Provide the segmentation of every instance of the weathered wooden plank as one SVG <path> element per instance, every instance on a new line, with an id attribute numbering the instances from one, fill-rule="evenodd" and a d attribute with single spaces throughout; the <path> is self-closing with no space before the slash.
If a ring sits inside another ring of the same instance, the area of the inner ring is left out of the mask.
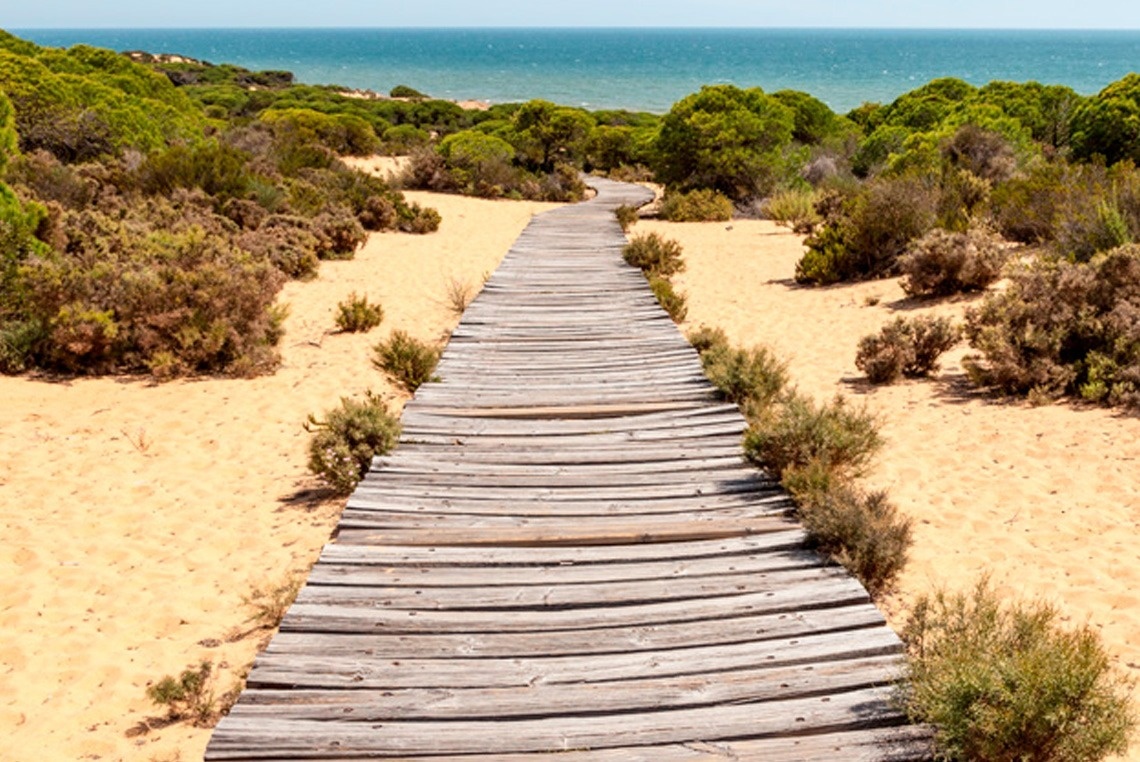
<path id="1" fill-rule="evenodd" d="M 690 541 L 674 543 L 639 544 L 624 546 L 575 546 L 538 549 L 522 547 L 487 548 L 477 547 L 468 548 L 430 547 L 369 544 L 361 546 L 352 544 L 342 537 L 337 542 L 324 546 L 319 563 L 370 565 L 446 566 L 479 568 L 502 567 L 541 567 L 547 565 L 582 565 L 678 561 L 724 557 L 729 564 L 735 556 L 764 552 L 779 552 L 804 546 L 805 536 L 798 524 L 789 522 L 784 531 L 761 535 L 704 541 Z"/>
<path id="2" fill-rule="evenodd" d="M 498 753 L 602 748 L 789 735 L 789 725 L 799 734 L 899 724 L 900 718 L 890 703 L 891 688 L 876 687 L 829 696 L 797 699 L 784 702 L 705 707 L 639 714 L 589 717 L 560 717 L 536 719 L 438 722 L 336 723 L 302 720 L 224 718 L 219 727 L 226 729 L 211 747 L 211 759 L 239 759 L 252 749 L 304 759 L 332 754 L 371 754 L 386 755 Z"/>
<path id="3" fill-rule="evenodd" d="M 620 626 L 586 630 L 543 632 L 476 633 L 467 631 L 394 635 L 382 637 L 341 633 L 283 632 L 277 634 L 269 646 L 267 653 L 394 658 L 411 655 L 427 658 L 461 658 L 576 655 L 602 653 L 631 653 L 705 645 L 719 645 L 884 626 L 884 618 L 875 607 L 859 604 L 822 609 L 664 624 Z"/>
<path id="4" fill-rule="evenodd" d="M 247 698 L 230 712 L 239 717 L 270 717 L 358 722 L 446 719 L 462 720 L 534 717 L 538 707 L 552 707 L 559 716 L 588 715 L 778 701 L 857 690 L 893 682 L 902 669 L 898 657 L 890 654 L 799 665 L 744 668 L 722 673 L 686 675 L 641 674 L 630 679 L 603 683 L 576 682 L 562 683 L 536 682 L 509 687 L 361 688 L 348 691 L 325 688 L 260 688 L 250 691 Z"/>
<path id="5" fill-rule="evenodd" d="M 468 611 L 397 610 L 319 605 L 294 604 L 282 621 L 281 631 L 295 632 L 405 634 L 465 631 L 477 633 L 512 632 L 549 632 L 690 622 L 769 614 L 791 613 L 870 602 L 865 589 L 851 577 L 838 576 L 795 589 L 675 602 L 671 601 L 627 605 L 613 608 L 553 609 L 537 612 L 524 610 Z"/>
<path id="6" fill-rule="evenodd" d="M 597 607 L 668 601 L 683 601 L 697 598 L 743 596 L 811 585 L 840 573 L 835 567 L 821 566 L 818 561 L 813 565 L 788 568 L 701 576 L 560 584 L 505 586 L 443 586 L 335 585 L 309 584 L 301 591 L 296 600 L 301 604 L 340 606 L 383 606 L 390 609 L 444 610 L 465 611 Z"/>
<path id="7" fill-rule="evenodd" d="M 469 567 L 439 566 L 421 566 L 413 567 L 379 564 L 338 564 L 325 561 L 313 568 L 308 579 L 308 585 L 448 587 L 517 587 L 557 585 L 578 585 L 603 582 L 631 583 L 636 581 L 694 579 L 727 575 L 751 575 L 770 571 L 820 566 L 823 562 L 816 552 L 804 549 L 790 550 L 708 558 L 630 563 L 590 564 L 546 564 L 538 566 L 480 566 L 476 577 Z"/>

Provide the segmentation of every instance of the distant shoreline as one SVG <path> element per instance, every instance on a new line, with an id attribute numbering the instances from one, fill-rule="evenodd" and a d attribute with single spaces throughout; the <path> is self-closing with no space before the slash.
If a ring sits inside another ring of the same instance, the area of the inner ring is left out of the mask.
<path id="1" fill-rule="evenodd" d="M 19 29 L 19 34 L 39 44 L 62 47 L 83 43 L 114 49 L 170 53 L 257 70 L 291 70 L 300 82 L 384 93 L 400 83 L 444 100 L 500 103 L 542 98 L 569 106 L 664 113 L 681 98 L 706 84 L 729 83 L 772 91 L 790 89 L 807 91 L 841 114 L 869 101 L 885 103 L 938 77 L 957 77 L 978 86 L 997 80 L 1066 85 L 1087 96 L 1140 67 L 1140 30 L 963 29 L 955 30 L 884 28 L 848 29 L 810 28 L 734 29 L 712 28 L 485 28 L 429 29 L 407 27 L 394 29 L 297 28 L 123 29 Z"/>

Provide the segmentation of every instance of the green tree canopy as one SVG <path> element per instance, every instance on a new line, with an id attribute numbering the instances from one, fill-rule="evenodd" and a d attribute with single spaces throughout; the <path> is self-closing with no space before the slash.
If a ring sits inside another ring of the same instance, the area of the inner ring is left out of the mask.
<path id="1" fill-rule="evenodd" d="M 794 111 L 758 88 L 744 90 L 731 85 L 707 86 L 678 102 L 664 118 L 655 147 L 655 169 L 659 180 L 678 189 L 713 188 L 736 200 L 760 196 L 772 190 L 784 169 L 784 151 L 791 143 L 795 121 Z"/>
<path id="2" fill-rule="evenodd" d="M 1103 157 L 1107 163 L 1112 164 L 1125 160 L 1140 162 L 1140 74 L 1132 73 L 1111 84 L 1079 106 L 1074 114 L 1072 124 L 1073 157 L 1086 160 L 1098 155 Z"/>

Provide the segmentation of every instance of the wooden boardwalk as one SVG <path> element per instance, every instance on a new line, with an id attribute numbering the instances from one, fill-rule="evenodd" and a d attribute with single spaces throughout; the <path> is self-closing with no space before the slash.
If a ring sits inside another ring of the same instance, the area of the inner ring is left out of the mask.
<path id="1" fill-rule="evenodd" d="M 622 235 L 612 213 L 616 205 L 649 200 L 638 187 L 597 180 L 597 199 L 541 215 L 527 228 L 461 321 L 439 366 L 441 382 L 423 386 L 404 412 L 401 446 L 376 464 L 348 502 L 335 541 L 327 546 L 277 635 L 255 665 L 239 702 L 217 728 L 206 754 L 208 760 L 488 759 L 536 762 L 556 751 L 569 760 L 912 760 L 926 757 L 926 735 L 905 722 L 888 703 L 902 645 L 856 580 L 804 548 L 803 533 L 784 516 L 790 501 L 771 480 L 741 460 L 740 439 L 745 424 L 735 407 L 722 403 L 701 373 L 699 359 L 654 300 L 640 273 L 621 262 Z"/>

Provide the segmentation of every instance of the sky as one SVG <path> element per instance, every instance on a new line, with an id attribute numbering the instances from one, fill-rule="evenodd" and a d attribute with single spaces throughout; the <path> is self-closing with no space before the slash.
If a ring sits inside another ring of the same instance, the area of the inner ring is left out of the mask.
<path id="1" fill-rule="evenodd" d="M 832 27 L 1140 29 L 1140 3 L 1135 0 L 1034 0 L 1019 2 L 1008 0 L 769 0 L 563 0 L 540 2 L 533 0 L 191 0 L 173 3 L 152 0 L 0 0 L 0 29 L 60 28 L 199 27 L 584 27 L 695 27 Z"/>

